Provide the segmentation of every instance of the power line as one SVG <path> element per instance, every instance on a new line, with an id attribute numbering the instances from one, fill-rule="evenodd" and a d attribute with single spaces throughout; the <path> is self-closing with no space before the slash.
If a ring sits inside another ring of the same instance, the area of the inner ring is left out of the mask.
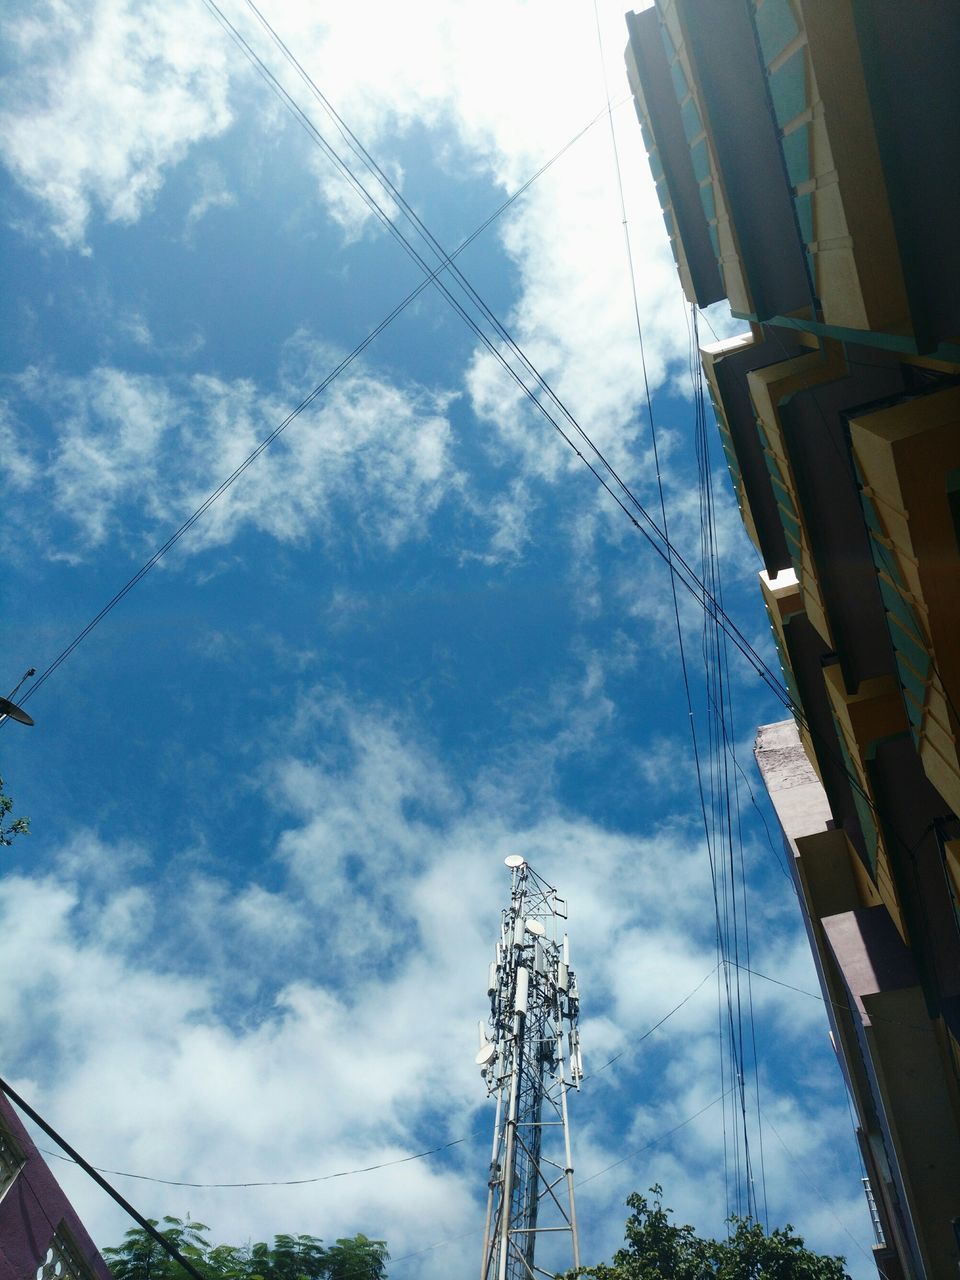
<path id="1" fill-rule="evenodd" d="M 743 965 L 738 965 L 743 971 L 773 984 L 815 1000 L 825 1005 L 841 1011 L 852 1019 L 855 1015 L 849 1004 L 798 987 Z M 885 1024 L 901 1026 L 908 1029 L 926 1032 L 930 1032 L 930 1027 L 905 1021 L 900 1019 L 886 1017 L 870 1014 L 870 1022 L 880 1022 Z M 736 962 L 728 960 L 726 964 L 733 964 Z"/>
<path id="2" fill-rule="evenodd" d="M 722 1093 L 695 1113 L 672 1128 L 645 1143 L 644 1145 L 630 1150 L 625 1156 L 597 1171 L 585 1178 L 579 1180 L 576 1185 L 578 1189 L 584 1185 L 600 1177 L 662 1142 L 691 1123 L 724 1099 L 726 1095 Z"/>
<path id="3" fill-rule="evenodd" d="M 669 562 L 672 554 L 655 416 L 648 374 L 636 276 L 617 139 L 610 103 L 598 2 L 593 5 L 602 82 L 608 105 L 609 128 L 624 240 L 626 262 L 631 289 L 634 317 L 656 478 L 660 517 Z M 671 571 L 670 582 L 673 614 L 697 785 L 697 790 L 711 880 L 716 930 L 717 972 L 729 949 L 729 933 L 722 928 L 718 887 L 718 870 L 714 847 L 716 835 L 708 816 L 700 747 L 677 592 L 676 577 Z M 707 528 L 713 536 L 712 513 L 710 521 L 703 521 L 703 479 L 701 466 L 701 559 L 700 572 L 704 583 L 713 565 L 708 555 L 704 539 Z M 703 611 L 704 654 L 708 711 L 718 712 L 722 723 L 722 689 L 720 707 L 711 699 L 710 676 L 707 660 L 708 611 Z M 722 1013 L 718 1021 L 721 1091 L 726 1094 Z M 724 1184 L 728 1215 L 730 1211 L 726 1116 L 724 1110 Z M 727 982 L 727 1011 L 733 1057 L 734 1022 L 731 990 Z M 697 400 L 696 442 L 698 461 L 702 462 L 699 404 Z M 710 588 L 717 599 L 718 579 L 715 572 Z M 739 1173 L 735 1183 L 738 1209 L 740 1188 Z M 712 755 L 709 774 L 713 785 L 715 770 Z M 741 1069 L 735 1074 L 743 1090 L 743 1074 Z M 738 1146 L 735 1129 L 734 1152 L 738 1164 Z M 690 364 L 691 380 L 696 384 L 692 358 Z M 713 718 L 711 714 L 709 735 L 712 740 Z M 744 1145 L 748 1140 L 744 1123 Z M 724 969 L 718 982 L 729 972 Z"/>
<path id="4" fill-rule="evenodd" d="M 97 625 L 115 607 L 293 419 L 303 411 L 407 303 L 430 283 L 437 287 L 497 361 L 585 465 L 704 610 L 714 615 L 737 647 L 776 696 L 801 719 L 803 710 L 795 705 L 789 693 L 732 620 L 727 616 L 674 546 L 670 544 L 647 511 L 475 291 L 455 266 L 453 270 L 465 292 L 477 303 L 508 347 L 513 351 L 593 454 L 628 501 L 623 501 L 502 354 L 500 350 L 438 277 L 451 265 L 454 255 L 446 255 L 383 171 L 377 170 L 371 156 L 367 162 L 434 246 L 442 261 L 432 269 L 300 108 L 214 1 L 202 1 L 255 65 L 262 77 L 299 119 L 374 214 L 424 271 L 426 279 L 341 365 L 274 430 L 115 595 L 41 675 L 27 696 L 32 696 Z M 353 136 L 314 84 L 315 91 L 343 133 Z M 646 526 L 641 524 L 626 502 L 639 513 Z M 300 67 L 287 49 L 286 56 Z"/>
<path id="5" fill-rule="evenodd" d="M 468 1141 L 482 1131 L 479 1126 L 466 1135 L 420 1152 L 392 1160 L 322 1175 L 292 1179 L 251 1180 L 231 1182 L 195 1182 L 157 1177 L 91 1165 L 96 1172 L 157 1184 L 195 1189 L 237 1189 L 273 1186 L 295 1186 L 316 1184 L 336 1179 L 368 1173 L 427 1158 Z M 716 971 L 716 965 L 700 981 L 697 985 L 672 1008 L 633 1042 L 584 1078 L 583 1083 L 593 1079 L 627 1054 L 632 1052 L 694 997 Z M 44 1151 L 48 1155 L 70 1162 L 78 1162 L 69 1156 L 63 1156 L 56 1152 Z M 6 1088 L 0 1080 L 0 1088 Z"/>
<path id="6" fill-rule="evenodd" d="M 344 1170 L 328 1174 L 296 1179 L 255 1180 L 232 1182 L 195 1182 L 163 1178 L 94 1166 L 100 1173 L 156 1184 L 197 1189 L 233 1189 L 311 1185 L 356 1175 L 368 1173 L 423 1159 L 461 1144 L 478 1133 L 477 1129 L 470 1134 L 418 1153 L 371 1165 Z M 67 1159 L 50 1151 L 44 1153 L 60 1159 Z"/>
<path id="7" fill-rule="evenodd" d="M 638 1046 L 650 1036 L 691 999 L 696 995 L 708 980 L 716 973 L 719 966 L 719 961 L 685 997 L 656 1023 L 651 1027 L 635 1042 L 612 1057 L 601 1066 L 583 1078 L 583 1084 L 592 1079 L 628 1053 L 634 1052 Z"/>
<path id="8" fill-rule="evenodd" d="M 456 265 L 451 270 L 462 292 L 477 308 L 581 440 L 648 527 L 644 528 L 591 462 L 584 455 L 500 350 L 440 279 L 432 281 L 510 377 L 594 475 L 597 480 L 680 579 L 705 611 L 711 612 L 764 681 L 786 705 L 802 716 L 802 708 L 795 708 L 790 694 L 720 606 L 559 397 Z M 428 264 L 387 213 L 317 129 L 214 0 L 203 0 L 275 92 L 291 105 L 317 143 L 364 202 L 423 271 L 429 272 Z M 252 1 L 245 1 L 339 130 L 353 152 L 401 208 L 426 244 L 442 259 L 445 251 L 385 172 L 367 150 Z"/>
<path id="9" fill-rule="evenodd" d="M 137 1210 L 91 1165 L 8 1084 L 0 1078 L 0 1090 L 52 1139 L 57 1142 L 73 1161 L 77 1164 L 129 1214 L 161 1247 L 170 1256 L 195 1280 L 207 1280 L 155 1226 Z"/>
<path id="10" fill-rule="evenodd" d="M 355 361 L 389 324 L 419 296 L 439 274 L 513 204 L 602 118 L 605 112 L 600 112 L 537 170 L 492 213 L 433 271 L 408 294 L 328 374 L 255 448 L 238 466 L 175 531 L 116 593 L 46 668 L 20 701 L 25 702 L 37 692 L 47 680 L 104 619 L 180 540 L 206 512 L 274 442 L 285 429 L 328 388 L 331 383 Z"/>

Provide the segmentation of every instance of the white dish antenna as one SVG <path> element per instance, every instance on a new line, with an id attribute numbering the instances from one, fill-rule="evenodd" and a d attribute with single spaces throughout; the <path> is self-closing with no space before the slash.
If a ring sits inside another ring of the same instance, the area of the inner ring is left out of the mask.
<path id="1" fill-rule="evenodd" d="M 527 932 L 536 937 L 544 937 L 546 934 L 546 928 L 543 923 L 535 919 L 527 919 L 525 923 L 525 928 Z"/>
<path id="2" fill-rule="evenodd" d="M 496 1046 L 493 1042 L 488 1042 L 479 1050 L 475 1057 L 476 1064 L 481 1067 L 488 1066 L 496 1055 Z"/>
<path id="3" fill-rule="evenodd" d="M 505 865 L 510 868 L 513 869 L 519 868 L 525 864 L 525 859 L 519 855 L 508 855 L 504 860 Z"/>

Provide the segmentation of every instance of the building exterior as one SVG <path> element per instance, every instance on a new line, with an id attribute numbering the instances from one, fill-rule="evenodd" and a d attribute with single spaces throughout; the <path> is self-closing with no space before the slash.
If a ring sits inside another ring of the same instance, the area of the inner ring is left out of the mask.
<path id="1" fill-rule="evenodd" d="M 0 1092 L 0 1280 L 111 1280 L 111 1273 L 5 1095 Z"/>
<path id="2" fill-rule="evenodd" d="M 628 16 L 627 69 L 684 295 L 700 307 L 724 298 L 744 324 L 744 335 L 702 348 L 701 355 L 740 512 L 765 566 L 759 581 L 797 718 L 760 729 L 756 755 L 784 832 L 842 1067 L 853 1099 L 878 1238 L 877 1263 L 883 1277 L 955 1279 L 960 1256 L 960 415 L 960 10 L 954 0 L 657 0 L 655 7 Z"/>

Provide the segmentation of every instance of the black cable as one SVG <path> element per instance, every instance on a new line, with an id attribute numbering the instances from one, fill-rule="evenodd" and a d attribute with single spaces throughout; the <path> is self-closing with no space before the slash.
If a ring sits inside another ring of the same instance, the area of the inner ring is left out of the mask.
<path id="1" fill-rule="evenodd" d="M 576 1182 L 574 1187 L 578 1190 L 583 1186 L 640 1154 L 663 1141 L 691 1123 L 724 1099 L 725 1095 L 720 1094 L 698 1111 L 664 1133 L 659 1135 L 642 1146 L 632 1149 L 624 1156 L 606 1167 Z"/>
<path id="2" fill-rule="evenodd" d="M 746 966 L 740 966 L 744 971 L 771 983 L 818 1001 L 844 1013 L 853 1020 L 857 1016 L 851 1008 L 849 1002 L 840 1002 L 824 996 L 795 986 L 751 968 L 748 970 Z M 929 1033 L 932 1028 L 928 1025 L 918 1024 L 907 1022 L 901 1019 L 891 1018 L 870 1014 L 870 1021 L 899 1026 L 908 1029 Z"/>
<path id="3" fill-rule="evenodd" d="M 610 1058 L 600 1067 L 583 1078 L 582 1083 L 594 1078 L 626 1054 L 635 1051 L 637 1047 L 657 1030 L 695 995 L 720 967 L 719 961 L 704 977 L 696 987 L 636 1041 Z"/>
<path id="4" fill-rule="evenodd" d="M 427 277 L 412 297 L 431 283 L 440 290 L 498 362 L 566 442 L 688 590 L 703 609 L 716 613 L 719 607 L 676 549 L 671 547 L 669 557 L 659 545 L 664 537 L 649 514 L 495 318 L 493 324 L 558 407 L 650 528 L 646 530 L 593 465 L 579 449 L 493 343 L 438 278 L 452 260 L 452 255 L 432 270 L 357 179 L 213 0 L 202 1 L 256 66 L 262 76 L 309 131 L 375 215 L 422 268 Z M 31 696 L 87 636 L 197 520 L 274 439 L 332 380 L 328 379 L 289 416 L 192 515 L 108 603 L 50 665 L 30 691 Z M 717 614 L 721 625 L 771 690 L 799 719 L 802 711 L 733 621 L 721 611 Z M 359 350 L 344 361 L 343 368 L 358 354 Z M 396 190 L 384 174 L 383 184 Z M 380 326 L 360 349 L 380 331 Z"/>
<path id="5" fill-rule="evenodd" d="M 175 1261 L 195 1280 L 207 1280 L 151 1222 L 141 1214 L 91 1165 L 6 1082 L 0 1078 L 0 1090 L 21 1110 L 67 1153 L 70 1158 L 76 1163 L 130 1215 L 162 1248 Z"/>
<path id="6" fill-rule="evenodd" d="M 424 1151 L 377 1164 L 340 1171 L 329 1174 L 304 1178 L 230 1182 L 194 1182 L 163 1178 L 94 1166 L 99 1172 L 150 1183 L 195 1189 L 237 1189 L 266 1187 L 311 1185 L 355 1175 L 367 1173 L 422 1159 L 466 1142 L 478 1133 L 480 1129 L 475 1129 L 471 1134 Z M 59 1158 L 56 1153 L 46 1152 Z"/>
<path id="7" fill-rule="evenodd" d="M 253 1180 L 238 1182 L 192 1182 L 149 1176 L 95 1166 L 88 1166 L 97 1172 L 158 1184 L 196 1189 L 236 1189 L 272 1186 L 293 1186 L 314 1184 L 373 1171 L 426 1158 L 470 1140 L 480 1132 L 479 1126 L 465 1136 L 412 1155 L 364 1167 L 341 1171 L 330 1174 L 297 1179 Z M 717 965 L 680 1001 L 637 1039 L 583 1079 L 583 1083 L 593 1079 L 627 1054 L 632 1052 L 695 996 L 716 970 Z M 55 1152 L 45 1152 L 58 1158 L 83 1163 L 74 1156 L 61 1156 Z M 6 1088 L 0 1080 L 0 1088 Z"/>
<path id="8" fill-rule="evenodd" d="M 555 406 L 657 537 L 643 528 L 633 514 L 574 443 L 544 405 L 464 307 L 438 278 L 432 281 L 502 367 L 572 449 L 665 561 L 670 561 L 656 540 L 665 541 L 660 529 L 630 489 L 462 273 L 454 265 L 451 274 Z M 319 145 L 371 211 L 424 272 L 430 272 L 427 263 L 340 156 L 333 149 L 245 39 L 213 0 L 202 0 L 255 65 L 272 90 L 289 103 Z M 290 63 L 309 86 L 349 145 L 402 209 L 423 238 L 442 259 L 445 251 L 383 170 L 379 166 L 252 1 L 245 0 Z M 684 583 L 703 608 L 718 612 L 721 624 L 758 673 L 786 705 L 793 706 L 789 693 L 728 616 L 721 609 L 674 546 L 668 550 L 690 579 Z"/>
<path id="9" fill-rule="evenodd" d="M 392 321 L 424 291 L 439 273 L 446 269 L 445 261 L 394 307 L 388 314 L 313 390 L 242 462 L 124 585 L 48 666 L 24 696 L 21 702 L 26 702 L 47 680 L 95 628 L 154 567 L 159 561 L 275 440 L 379 335 Z M 450 256 L 450 262 L 461 253 L 518 199 L 602 117 L 602 111 L 522 184 L 457 247 Z"/>
<path id="10" fill-rule="evenodd" d="M 723 931 L 721 927 L 715 861 L 705 796 L 700 752 L 677 593 L 676 578 L 670 562 L 673 552 L 670 538 L 653 402 L 649 381 L 631 240 L 618 147 L 610 102 L 598 5 L 594 0 L 594 15 L 603 87 L 607 103 L 612 151 L 624 237 L 627 268 L 631 286 L 634 317 L 639 347 L 640 361 L 656 478 L 663 539 L 666 546 L 674 619 L 697 782 L 697 787 L 713 890 L 717 935 L 718 970 L 724 957 Z M 720 1061 L 722 1093 L 726 1092 L 724 1072 L 722 1033 L 721 1029 Z M 704 569 L 707 559 L 704 554 L 701 565 L 701 577 L 706 581 Z M 725 1184 L 727 1177 L 727 1160 L 725 1154 L 724 1169 Z M 726 1152 L 726 1129 L 724 1120 L 724 1139 Z M 733 1015 L 730 1007 L 731 1032 Z M 704 612 L 705 625 L 708 614 Z"/>

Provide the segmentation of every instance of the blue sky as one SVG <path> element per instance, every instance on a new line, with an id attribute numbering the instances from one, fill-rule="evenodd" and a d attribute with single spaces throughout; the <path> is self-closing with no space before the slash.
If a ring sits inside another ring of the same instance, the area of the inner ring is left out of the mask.
<path id="1" fill-rule="evenodd" d="M 7 852 L 2 905 L 4 1074 L 97 1165 L 186 1182 L 297 1179 L 388 1161 L 463 1137 L 440 1156 L 307 1187 L 203 1192 L 118 1180 L 145 1213 L 193 1214 L 226 1241 L 292 1231 L 386 1235 L 400 1276 L 451 1277 L 479 1258 L 491 1110 L 472 1062 L 488 956 L 510 884 L 502 857 L 519 851 L 569 898 L 587 1070 L 625 1050 L 572 1104 L 585 1258 L 607 1257 L 620 1240 L 625 1195 L 658 1180 L 683 1218 L 719 1232 L 725 1208 L 722 1105 L 710 1107 L 667 1141 L 591 1178 L 708 1105 L 721 1091 L 714 977 L 643 1046 L 630 1047 L 715 967 L 713 905 L 664 565 L 443 300 L 430 288 L 302 415 L 27 702 L 37 727 L 2 726 L 3 776 L 34 833 Z M 4 669 L 9 688 L 31 664 L 42 670 L 217 484 L 419 280 L 417 269 L 366 212 L 200 3 L 98 2 L 8 8 L 0 128 L 3 236 Z M 593 7 L 585 4 L 324 5 L 275 2 L 263 11 L 444 245 L 456 245 L 605 106 Z M 602 117 L 460 260 L 461 268 L 644 502 L 657 500 L 608 121 Z M 870 1275 L 869 1230 L 845 1100 L 818 1002 L 757 978 L 754 988 L 764 1162 L 771 1222 L 792 1221 L 815 1247 L 847 1254 L 853 1276 Z M 700 535 L 686 315 L 622 72 L 623 13 L 599 6 L 671 529 L 684 553 L 695 558 Z M 815 991 L 796 903 L 741 784 L 754 967 Z M 712 431 L 726 604 L 771 661 L 755 572 Z M 732 663 L 738 759 L 760 799 L 750 751 L 755 724 L 784 717 L 750 671 Z M 94 1186 L 56 1166 L 98 1242 L 116 1242 L 127 1223 Z M 323 119 L 240 0 L 224 8 L 319 126 Z M 698 614 L 680 600 L 699 717 L 704 705 Z"/>

